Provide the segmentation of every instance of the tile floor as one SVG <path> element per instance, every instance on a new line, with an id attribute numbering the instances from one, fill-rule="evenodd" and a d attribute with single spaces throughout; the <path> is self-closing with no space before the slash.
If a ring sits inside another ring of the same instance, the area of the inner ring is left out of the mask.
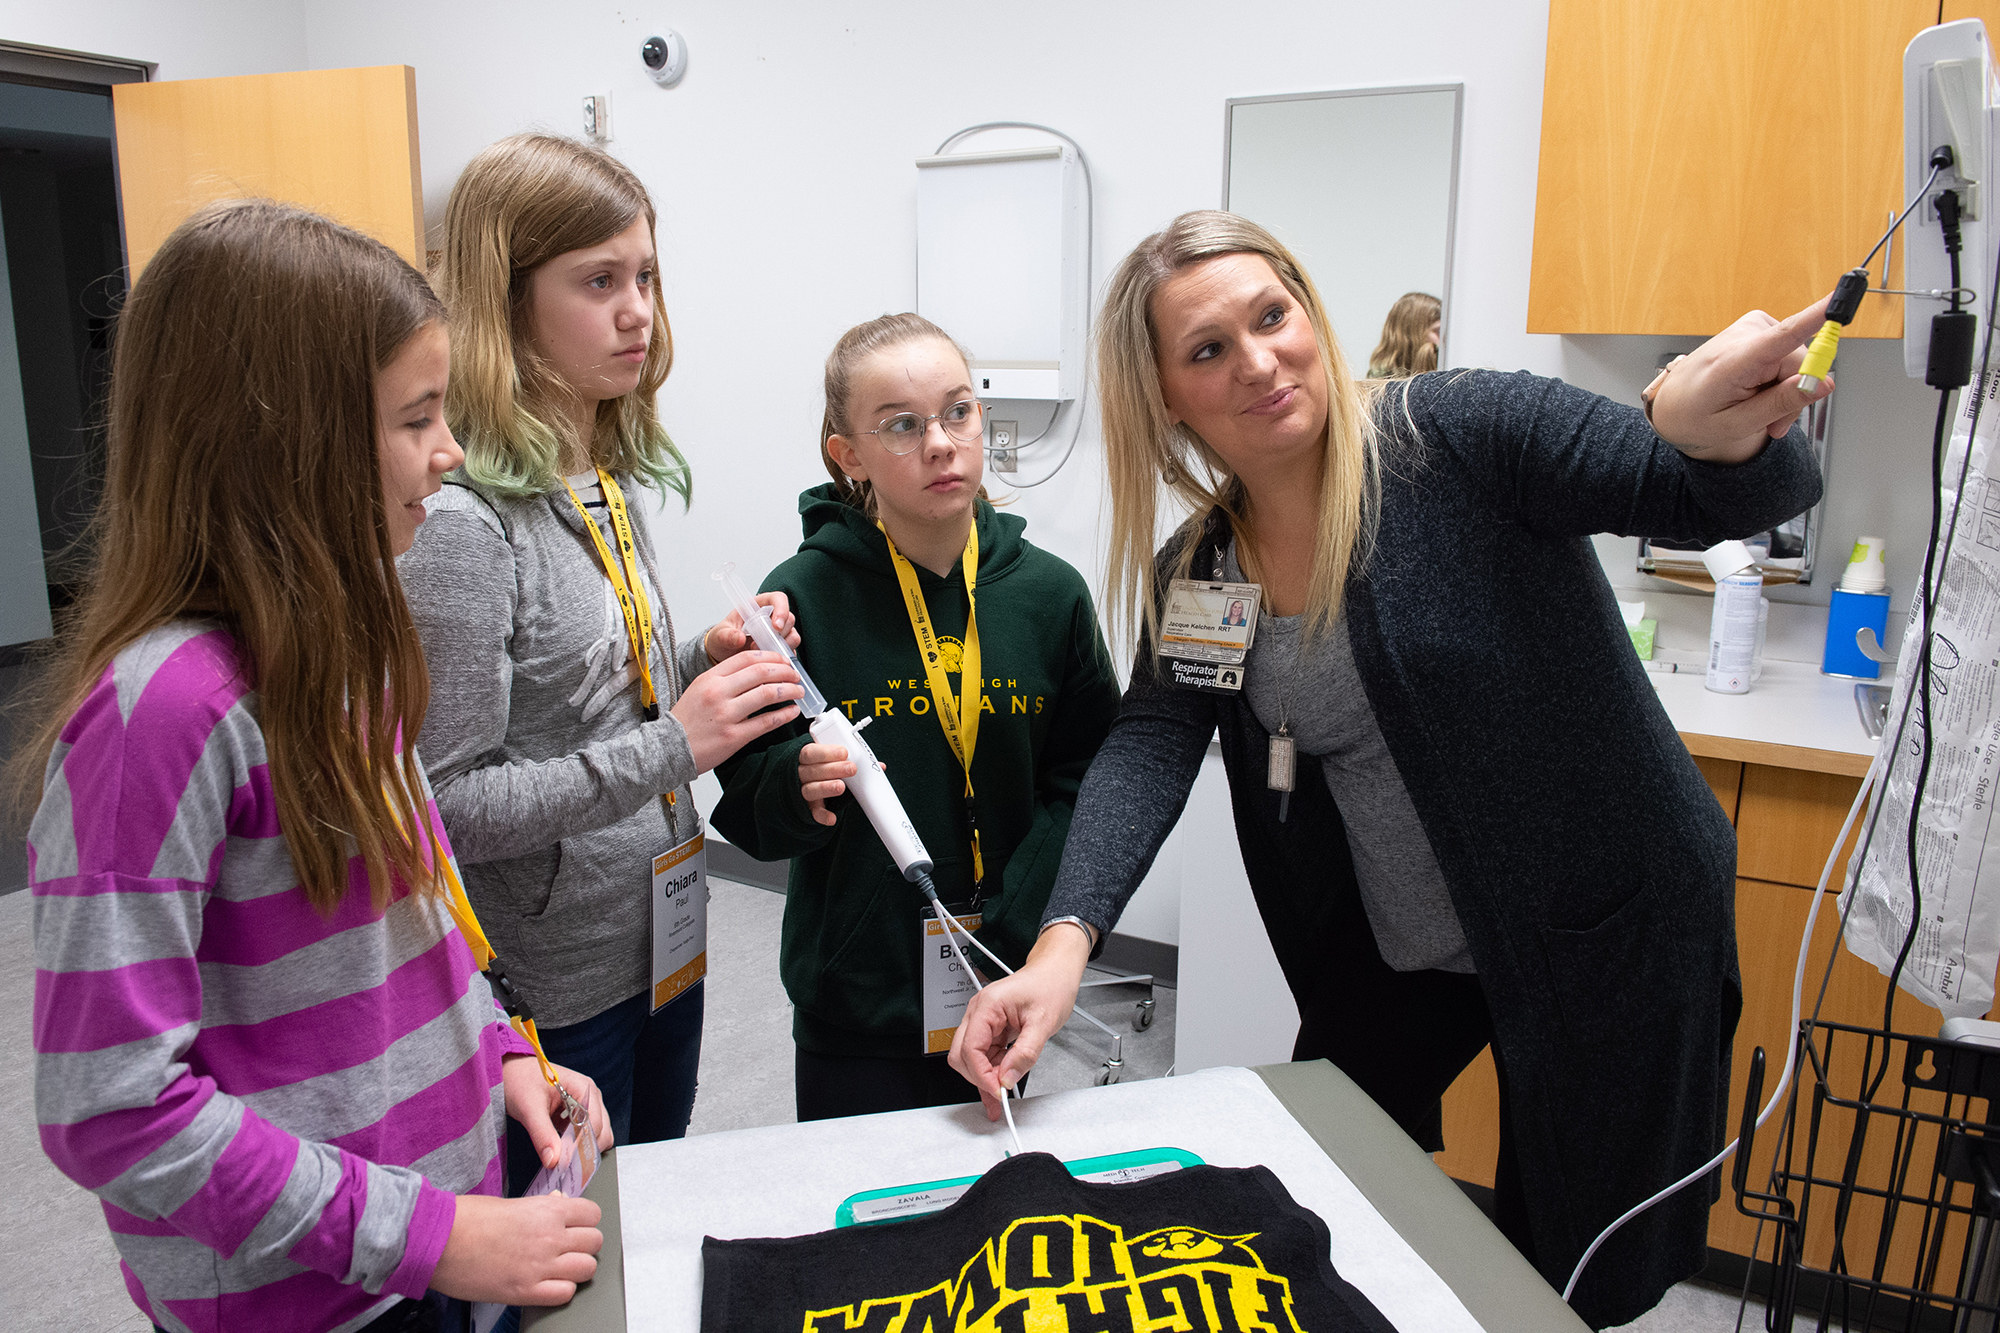
<path id="1" fill-rule="evenodd" d="M 127 1298 L 95 1199 L 57 1173 L 40 1151 L 34 1133 L 29 1026 L 33 989 L 30 895 L 18 892 L 0 896 L 0 1042 L 0 1067 L 15 1073 L 0 1083 L 0 1122 L 16 1132 L 0 1133 L 0 1178 L 11 1182 L 11 1205 L 0 1214 L 0 1333 L 61 1329 L 68 1333 L 143 1333 L 150 1325 Z M 775 971 L 782 897 L 764 890 L 715 880 L 702 1081 L 691 1133 L 788 1122 L 793 1118 L 789 1010 Z M 1085 1006 L 1122 1032 L 1126 1079 L 1164 1075 L 1172 1059 L 1175 991 L 1158 988 L 1156 1022 L 1142 1034 L 1130 1029 L 1136 990 L 1112 986 L 1085 992 Z M 1626 1333 L 1725 1333 L 1737 1327 L 1737 1296 L 1690 1282 L 1673 1290 L 1657 1310 L 1627 1328 Z M 1074 1021 L 1046 1052 L 1030 1086 L 1035 1093 L 1087 1086 L 1100 1069 L 1109 1044 L 1096 1030 Z M 1741 1327 L 1762 1328 L 1763 1312 L 1753 1303 Z"/>

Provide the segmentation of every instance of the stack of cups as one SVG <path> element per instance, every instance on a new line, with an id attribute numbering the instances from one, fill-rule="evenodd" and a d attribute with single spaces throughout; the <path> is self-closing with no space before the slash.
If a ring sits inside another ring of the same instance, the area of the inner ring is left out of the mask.
<path id="1" fill-rule="evenodd" d="M 1883 560 L 1884 542 L 1880 537 L 1864 536 L 1858 538 L 1840 584 L 1832 594 L 1823 658 L 1822 673 L 1834 676 L 1870 680 L 1879 679 L 1881 665 L 1861 650 L 1856 638 L 1861 630 L 1872 630 L 1878 647 L 1884 639 L 1891 607 Z"/>
<path id="2" fill-rule="evenodd" d="M 1705 686 L 1710 691 L 1733 694 L 1746 693 L 1760 672 L 1760 658 L 1769 603 L 1761 596 L 1763 578 L 1748 548 L 1740 541 L 1730 540 L 1718 544 L 1703 553 L 1703 561 L 1716 584 Z"/>

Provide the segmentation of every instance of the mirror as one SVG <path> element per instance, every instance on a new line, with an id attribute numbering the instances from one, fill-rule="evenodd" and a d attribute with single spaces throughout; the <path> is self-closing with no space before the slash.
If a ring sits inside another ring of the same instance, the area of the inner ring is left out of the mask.
<path id="1" fill-rule="evenodd" d="M 1312 277 L 1353 373 L 1366 373 L 1394 308 L 1406 295 L 1435 297 L 1442 307 L 1436 332 L 1439 348 L 1430 366 L 1421 363 L 1431 326 L 1422 319 L 1433 307 L 1413 298 L 1397 316 L 1403 335 L 1388 340 L 1409 364 L 1374 367 L 1404 373 L 1443 364 L 1451 312 L 1449 296 L 1464 85 L 1452 84 L 1333 91 L 1231 99 L 1226 104 L 1223 208 L 1264 225 L 1295 253 Z"/>

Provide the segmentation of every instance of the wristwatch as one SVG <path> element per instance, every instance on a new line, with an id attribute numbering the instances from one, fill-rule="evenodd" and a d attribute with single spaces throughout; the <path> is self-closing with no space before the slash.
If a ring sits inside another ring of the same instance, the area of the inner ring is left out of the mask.
<path id="1" fill-rule="evenodd" d="M 1687 358 L 1687 354 L 1680 354 L 1668 363 L 1641 392 L 1642 411 L 1649 425 L 1653 424 L 1654 405 L 1656 398 L 1674 367 Z"/>

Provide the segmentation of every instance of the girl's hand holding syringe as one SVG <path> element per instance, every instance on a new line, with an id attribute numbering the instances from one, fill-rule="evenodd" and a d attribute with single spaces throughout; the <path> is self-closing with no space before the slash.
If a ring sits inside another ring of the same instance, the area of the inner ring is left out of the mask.
<path id="1" fill-rule="evenodd" d="M 721 664 L 694 678 L 670 711 L 685 730 L 698 774 L 708 772 L 753 740 L 798 718 L 797 702 L 804 693 L 798 674 L 782 656 L 773 652 L 749 651 L 734 653 Z"/>
<path id="2" fill-rule="evenodd" d="M 718 665 L 731 656 L 755 647 L 754 643 L 743 627 L 741 610 L 732 608 L 728 615 L 709 629 L 703 640 L 704 650 L 711 665 Z M 796 649 L 801 641 L 795 618 L 789 609 L 789 598 L 783 591 L 756 594 L 755 601 L 758 606 L 768 609 L 768 621 L 791 648 Z"/>
<path id="3" fill-rule="evenodd" d="M 751 741 L 799 717 L 798 702 L 807 694 L 792 651 L 801 641 L 786 593 L 774 592 L 752 596 L 732 578 L 730 585 L 736 594 L 731 612 L 704 635 L 704 651 L 716 665 L 695 678 L 671 710 L 686 730 L 698 773 L 706 773 Z M 763 623 L 756 630 L 766 637 L 761 647 L 744 626 L 746 612 Z M 815 692 L 807 711 L 816 712 L 823 706 Z"/>

